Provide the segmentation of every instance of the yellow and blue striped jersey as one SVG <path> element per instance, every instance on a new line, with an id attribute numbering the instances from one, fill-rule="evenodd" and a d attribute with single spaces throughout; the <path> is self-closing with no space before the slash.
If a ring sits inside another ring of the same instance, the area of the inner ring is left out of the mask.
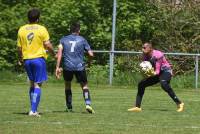
<path id="1" fill-rule="evenodd" d="M 46 51 L 43 45 L 44 41 L 48 41 L 49 39 L 49 34 L 46 28 L 45 27 L 38 24 L 27 24 L 21 27 L 20 28 L 18 32 L 17 46 L 22 48 L 22 51 L 23 59 L 32 59 L 40 57 L 42 57 L 46 58 L 47 56 Z"/>

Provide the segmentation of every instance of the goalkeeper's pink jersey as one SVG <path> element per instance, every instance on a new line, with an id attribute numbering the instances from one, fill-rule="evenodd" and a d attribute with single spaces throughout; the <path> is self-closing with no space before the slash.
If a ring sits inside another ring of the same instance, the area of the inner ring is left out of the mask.
<path id="1" fill-rule="evenodd" d="M 171 68 L 171 66 L 165 57 L 163 52 L 157 50 L 153 50 L 152 54 L 153 55 L 149 56 L 144 55 L 143 60 L 146 61 L 150 61 L 152 65 L 153 66 L 155 71 L 157 75 L 159 75 L 161 71 L 166 71 L 172 73 Z"/>

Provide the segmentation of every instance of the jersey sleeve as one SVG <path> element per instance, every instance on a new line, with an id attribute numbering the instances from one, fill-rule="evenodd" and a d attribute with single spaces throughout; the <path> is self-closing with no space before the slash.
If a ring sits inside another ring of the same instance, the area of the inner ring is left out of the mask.
<path id="1" fill-rule="evenodd" d="M 84 39 L 83 43 L 84 45 L 84 49 L 87 51 L 91 50 L 90 46 L 87 41 L 87 40 Z"/>
<path id="2" fill-rule="evenodd" d="M 63 49 L 63 45 L 61 43 L 58 45 L 58 49 L 59 48 Z"/>
<path id="3" fill-rule="evenodd" d="M 157 75 L 160 74 L 160 73 L 162 62 L 164 55 L 165 54 L 161 54 L 157 57 L 156 58 L 155 71 Z"/>
<path id="4" fill-rule="evenodd" d="M 46 28 L 44 27 L 43 26 L 42 33 L 43 37 L 43 41 L 48 41 L 50 39 L 49 34 Z"/>
<path id="5" fill-rule="evenodd" d="M 63 43 L 62 39 L 60 39 L 58 47 L 59 48 L 63 49 Z"/>

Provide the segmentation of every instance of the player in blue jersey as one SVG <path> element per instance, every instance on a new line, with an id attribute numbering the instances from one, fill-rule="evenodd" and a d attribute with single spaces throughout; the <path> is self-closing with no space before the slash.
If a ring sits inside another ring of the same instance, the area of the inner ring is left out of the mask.
<path id="1" fill-rule="evenodd" d="M 56 70 L 56 77 L 59 78 L 61 73 L 61 70 L 60 65 L 62 64 L 63 71 L 63 75 L 65 82 L 65 89 L 66 103 L 67 111 L 72 111 L 72 95 L 71 82 L 73 78 L 73 75 L 75 75 L 77 80 L 80 84 L 83 92 L 83 96 L 85 101 L 86 106 L 86 110 L 90 113 L 94 113 L 94 111 L 92 107 L 91 106 L 91 101 L 90 94 L 87 82 L 87 78 L 85 69 L 84 56 L 84 52 L 86 51 L 90 57 L 93 57 L 93 53 L 87 41 L 81 36 L 79 36 L 80 32 L 80 24 L 76 22 L 71 25 L 70 30 L 71 34 L 62 38 L 61 37 L 60 43 L 58 47 L 57 59 Z"/>

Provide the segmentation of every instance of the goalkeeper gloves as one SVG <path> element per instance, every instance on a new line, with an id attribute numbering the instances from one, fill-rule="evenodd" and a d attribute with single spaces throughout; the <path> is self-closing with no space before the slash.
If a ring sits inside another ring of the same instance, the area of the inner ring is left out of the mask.
<path id="1" fill-rule="evenodd" d="M 156 73 L 153 68 L 151 69 L 146 70 L 148 71 L 143 71 L 143 73 L 146 77 L 150 77 L 156 75 Z"/>

